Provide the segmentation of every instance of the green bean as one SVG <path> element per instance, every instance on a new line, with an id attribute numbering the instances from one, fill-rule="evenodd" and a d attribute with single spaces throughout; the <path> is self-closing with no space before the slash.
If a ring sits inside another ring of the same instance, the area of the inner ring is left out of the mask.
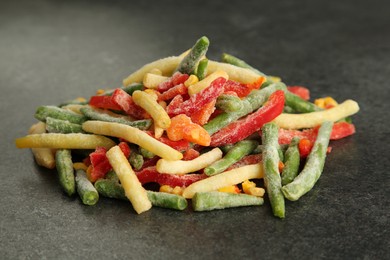
<path id="1" fill-rule="evenodd" d="M 199 80 L 201 80 L 205 78 L 207 74 L 208 59 L 206 58 L 204 58 L 199 61 L 196 72 L 196 76 L 197 76 Z"/>
<path id="2" fill-rule="evenodd" d="M 193 196 L 192 201 L 192 206 L 194 211 L 208 211 L 216 209 L 221 209 L 235 207 L 248 206 L 263 205 L 264 201 L 263 198 L 250 195 L 246 194 L 236 194 L 223 192 L 213 191 L 211 192 L 198 192 Z"/>
<path id="3" fill-rule="evenodd" d="M 243 107 L 241 110 L 234 112 L 224 112 L 220 114 L 211 120 L 203 126 L 207 132 L 211 135 L 229 124 L 246 115 L 258 109 L 268 99 L 271 94 L 277 90 L 285 88 L 285 85 L 282 83 L 276 83 L 271 85 L 266 88 L 258 90 L 252 90 L 248 96 L 242 100 Z"/>
<path id="4" fill-rule="evenodd" d="M 235 112 L 240 110 L 244 107 L 243 106 L 241 99 L 237 96 L 226 94 L 221 94 L 217 99 L 216 104 L 216 108 L 226 112 Z"/>
<path id="5" fill-rule="evenodd" d="M 124 200 L 128 200 L 128 198 L 126 197 L 124 189 L 118 181 L 119 180 L 107 179 L 98 179 L 94 184 L 94 186 L 100 195 L 104 197 L 118 199 Z"/>
<path id="6" fill-rule="evenodd" d="M 104 121 L 107 122 L 114 122 L 128 125 L 134 127 L 135 127 L 141 130 L 146 130 L 151 126 L 152 122 L 150 119 L 147 119 L 132 121 L 128 116 L 118 115 L 110 111 L 102 109 L 94 108 L 93 108 L 89 106 L 84 107 L 79 110 L 88 118 L 94 120 Z"/>
<path id="7" fill-rule="evenodd" d="M 134 91 L 139 90 L 143 90 L 144 88 L 143 84 L 139 83 L 133 83 L 128 86 L 125 86 L 119 87 L 130 95 L 132 95 Z M 111 96 L 115 90 L 116 89 L 113 89 L 105 91 L 102 95 Z"/>
<path id="8" fill-rule="evenodd" d="M 284 167 L 282 171 L 282 185 L 285 185 L 293 181 L 293 180 L 297 175 L 299 171 L 300 159 L 300 155 L 298 146 L 299 140 L 299 138 L 295 137 L 294 137 L 291 142 L 285 153 Z"/>
<path id="9" fill-rule="evenodd" d="M 249 154 L 258 146 L 258 142 L 254 140 L 244 140 L 237 142 L 227 153 L 223 158 L 215 162 L 209 166 L 204 169 L 204 173 L 209 176 L 215 175 L 222 172 L 245 156 Z"/>
<path id="10" fill-rule="evenodd" d="M 188 207 L 186 206 L 188 205 L 187 200 L 183 197 L 179 195 L 161 192 L 156 192 L 147 190 L 147 195 L 153 206 L 157 206 L 158 207 L 174 209 L 179 210 L 183 210 Z"/>
<path id="11" fill-rule="evenodd" d="M 97 191 L 93 185 L 88 179 L 84 170 L 80 169 L 76 171 L 76 175 L 75 179 L 76 183 L 76 189 L 84 205 L 95 205 L 99 199 L 99 195 Z"/>
<path id="12" fill-rule="evenodd" d="M 140 146 L 138 148 L 141 155 L 145 158 L 150 159 L 154 157 L 155 155 L 155 154 Z"/>
<path id="13" fill-rule="evenodd" d="M 263 156 L 264 182 L 268 195 L 274 215 L 280 218 L 285 218 L 285 205 L 284 198 L 283 194 L 281 190 L 281 179 L 280 174 L 278 169 L 279 159 L 278 150 L 277 152 L 278 144 L 278 126 L 272 122 L 265 124 L 262 128 Z"/>
<path id="14" fill-rule="evenodd" d="M 131 155 L 130 153 L 129 161 L 132 167 L 136 170 L 140 170 L 144 162 L 144 158 L 143 157 L 137 150 L 138 149 L 131 149 Z"/>
<path id="15" fill-rule="evenodd" d="M 82 130 L 82 126 L 79 124 L 72 123 L 68 121 L 64 120 L 47 117 L 46 120 L 46 130 L 51 133 L 86 133 Z"/>
<path id="16" fill-rule="evenodd" d="M 303 169 L 294 180 L 290 183 L 282 187 L 282 192 L 286 198 L 292 201 L 298 200 L 302 196 L 311 190 L 319 178 L 323 170 L 324 165 L 326 157 L 326 153 L 329 142 L 330 134 L 333 126 L 333 122 L 327 121 L 320 126 L 317 137 L 312 149 L 308 157 Z"/>
<path id="17" fill-rule="evenodd" d="M 85 120 L 86 122 L 86 117 L 84 116 L 65 109 L 54 106 L 39 106 L 36 111 L 34 117 L 35 115 L 35 118 L 41 121 L 45 122 L 47 117 L 49 117 L 62 120 L 66 120 L 72 123 L 78 124 L 82 124 Z"/>
<path id="18" fill-rule="evenodd" d="M 185 74 L 194 74 L 196 68 L 199 61 L 207 52 L 210 43 L 208 37 L 204 36 L 197 40 L 197 41 L 191 49 L 189 53 L 185 56 L 178 66 L 177 71 L 178 71 Z"/>
<path id="19" fill-rule="evenodd" d="M 65 192 L 68 196 L 72 196 L 75 192 L 75 181 L 73 165 L 71 154 L 71 151 L 67 149 L 60 149 L 56 151 L 56 167 L 58 172 L 59 182 L 61 186 Z"/>
<path id="20" fill-rule="evenodd" d="M 222 62 L 227 63 L 240 67 L 249 69 L 262 76 L 266 76 L 264 73 L 256 69 L 248 64 L 244 61 L 230 54 L 224 53 L 222 55 Z"/>
<path id="21" fill-rule="evenodd" d="M 187 206 L 187 201 L 184 197 L 174 194 L 165 193 L 161 192 L 156 192 L 147 190 L 147 195 L 153 206 L 154 206 L 179 210 L 184 210 Z M 105 179 L 100 179 L 95 182 L 95 187 L 101 196 L 105 197 L 124 200 L 129 200 L 125 195 L 125 191 L 119 182 L 115 180 Z"/>
<path id="22" fill-rule="evenodd" d="M 314 104 L 305 100 L 294 94 L 286 90 L 285 91 L 285 101 L 286 105 L 292 109 L 294 111 L 301 113 L 308 113 L 317 111 L 321 111 L 322 109 Z"/>

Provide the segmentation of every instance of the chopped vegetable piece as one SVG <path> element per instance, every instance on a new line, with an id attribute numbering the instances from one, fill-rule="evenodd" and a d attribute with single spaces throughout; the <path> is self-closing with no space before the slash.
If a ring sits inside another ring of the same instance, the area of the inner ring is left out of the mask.
<path id="1" fill-rule="evenodd" d="M 190 96 L 194 95 L 200 92 L 210 86 L 214 80 L 215 80 L 222 77 L 223 78 L 227 80 L 228 80 L 228 76 L 227 73 L 221 70 L 218 70 L 213 73 L 207 76 L 207 77 L 200 81 L 196 83 L 189 86 L 188 88 L 188 92 Z"/>
<path id="2" fill-rule="evenodd" d="M 263 178 L 263 170 L 261 164 L 252 164 L 254 165 L 249 165 L 227 171 L 224 172 L 199 181 L 195 182 L 187 187 L 183 192 L 183 197 L 187 198 L 191 198 L 198 192 L 202 192 L 213 191 L 226 186 L 233 185 L 241 183 L 245 180 L 250 179 L 255 179 Z"/>
<path id="3" fill-rule="evenodd" d="M 178 104 L 179 105 L 173 105 L 172 102 L 167 106 L 167 113 L 172 117 L 180 114 L 184 114 L 189 116 L 193 113 L 201 109 L 205 105 L 209 103 L 213 100 L 217 99 L 218 96 L 223 93 L 223 86 L 226 81 L 224 78 L 220 77 L 213 81 L 210 86 L 206 88 L 200 92 L 192 96 L 187 100 Z"/>
<path id="4" fill-rule="evenodd" d="M 148 197 L 152 204 L 154 206 L 179 210 L 183 210 L 186 209 L 188 204 L 186 199 L 184 197 L 174 194 L 159 192 L 147 191 L 147 193 Z"/>
<path id="5" fill-rule="evenodd" d="M 178 71 L 182 73 L 190 74 L 194 74 L 195 71 L 197 67 L 198 62 L 204 57 L 207 52 L 210 43 L 208 38 L 206 36 L 202 36 L 201 38 L 197 40 L 197 41 L 191 49 L 191 51 L 183 58 L 178 67 L 177 70 Z"/>
<path id="6" fill-rule="evenodd" d="M 326 110 L 308 113 L 298 114 L 285 114 L 283 113 L 277 117 L 274 121 L 279 127 L 289 129 L 294 129 L 311 128 L 321 124 L 326 121 L 332 121 L 334 122 L 354 114 L 359 111 L 359 107 L 358 103 L 352 100 L 347 100 L 335 107 Z"/>
<path id="7" fill-rule="evenodd" d="M 218 209 L 222 209 L 235 207 L 248 206 L 263 205 L 264 201 L 263 198 L 250 195 L 246 194 L 235 194 L 223 192 L 213 191 L 211 192 L 197 192 L 192 199 L 192 206 L 195 211 L 208 211 Z"/>
<path id="8" fill-rule="evenodd" d="M 76 171 L 76 175 L 75 179 L 77 192 L 82 200 L 83 204 L 88 205 L 95 205 L 99 199 L 99 195 L 97 191 L 93 185 L 87 178 L 86 173 L 85 171 L 80 169 Z"/>
<path id="9" fill-rule="evenodd" d="M 98 135 L 88 134 L 75 133 L 71 134 L 51 133 L 46 133 L 44 134 L 33 134 L 23 137 L 15 139 L 15 143 L 18 148 L 44 148 L 83 149 L 94 149 L 99 146 L 109 148 L 116 144 L 110 139 L 106 137 Z"/>
<path id="10" fill-rule="evenodd" d="M 50 169 L 54 169 L 55 167 L 55 155 L 54 157 L 55 152 L 53 149 L 47 148 L 31 148 L 34 158 L 37 164 L 46 168 Z M 29 132 L 29 134 L 39 134 L 46 133 L 46 124 L 43 122 L 38 122 L 30 127 Z"/>
<path id="11" fill-rule="evenodd" d="M 197 124 L 193 123 L 189 117 L 183 114 L 179 114 L 181 115 L 176 116 L 171 119 L 171 126 L 167 130 L 167 134 L 169 139 L 173 141 L 178 141 L 184 139 L 190 142 L 192 142 L 200 145 L 207 146 L 210 144 L 210 136 L 204 128 Z"/>
<path id="12" fill-rule="evenodd" d="M 198 66 L 196 71 L 196 75 L 199 80 L 201 80 L 205 78 L 207 74 L 208 59 L 206 58 L 204 58 L 199 61 Z"/>
<path id="13" fill-rule="evenodd" d="M 58 173 L 59 182 L 62 188 L 68 196 L 72 196 L 75 192 L 75 181 L 73 165 L 71 154 L 71 151 L 67 149 L 60 149 L 56 151 L 56 166 Z"/>
<path id="14" fill-rule="evenodd" d="M 84 116 L 65 109 L 54 106 L 42 106 L 38 107 L 35 113 L 35 118 L 41 121 L 46 122 L 46 118 L 49 117 L 57 119 L 64 120 L 68 121 L 72 123 L 79 124 L 83 123 L 86 119 Z"/>
<path id="15" fill-rule="evenodd" d="M 298 175 L 300 162 L 300 154 L 298 146 L 299 140 L 299 138 L 295 137 L 291 142 L 285 153 L 285 156 L 284 167 L 282 171 L 281 179 L 282 181 L 282 185 L 285 185 L 291 182 Z"/>
<path id="16" fill-rule="evenodd" d="M 108 122 L 94 121 L 87 121 L 82 124 L 84 131 L 93 133 L 122 138 L 128 141 L 128 142 L 136 144 L 165 159 L 170 160 L 180 160 L 183 156 L 181 153 L 167 145 L 155 139 L 151 136 L 144 132 L 136 128 L 129 126 L 121 124 Z"/>
<path id="17" fill-rule="evenodd" d="M 230 124 L 213 135 L 212 134 L 210 146 L 219 146 L 223 144 L 229 144 L 237 142 L 244 139 L 260 129 L 265 123 L 269 122 L 275 118 L 282 113 L 284 105 L 284 94 L 282 90 L 278 90 L 271 95 L 265 105 L 253 113 L 244 118 Z"/>
<path id="18" fill-rule="evenodd" d="M 310 91 L 306 87 L 300 86 L 289 86 L 288 85 L 287 90 L 293 94 L 294 94 L 298 96 L 304 100 L 308 101 L 310 98 Z"/>
<path id="19" fill-rule="evenodd" d="M 135 210 L 138 214 L 142 213 L 150 209 L 153 206 L 148 198 L 146 190 L 142 186 L 133 170 L 132 169 L 127 159 L 121 150 L 118 146 L 115 146 L 109 150 L 106 155 L 108 159 L 114 170 L 118 176 L 119 180 L 125 191 L 125 196 L 129 199 Z"/>
<path id="20" fill-rule="evenodd" d="M 188 173 L 195 172 L 206 167 L 216 161 L 222 158 L 222 152 L 219 148 L 215 148 L 208 152 L 203 154 L 196 158 L 192 160 L 186 161 L 182 160 L 170 161 L 163 159 L 161 159 L 157 162 L 156 167 L 157 171 L 161 173 L 172 174 L 184 174 Z"/>
<path id="21" fill-rule="evenodd" d="M 258 142 L 253 140 L 243 140 L 241 141 L 236 143 L 227 153 L 223 158 L 215 162 L 208 166 L 204 169 L 204 173 L 209 176 L 211 176 L 222 172 L 235 163 L 240 160 L 245 156 L 249 154 L 258 146 Z"/>
<path id="22" fill-rule="evenodd" d="M 323 170 L 324 165 L 325 161 L 327 148 L 329 143 L 329 139 L 333 124 L 332 122 L 326 120 L 321 126 L 318 133 L 317 138 L 304 166 L 303 170 L 299 174 L 294 180 L 294 181 L 282 187 L 282 191 L 285 197 L 289 200 L 293 201 L 297 200 L 302 196 L 311 190 L 319 178 Z"/>
<path id="23" fill-rule="evenodd" d="M 146 110 L 145 111 L 149 113 L 153 119 L 156 126 L 162 128 L 162 129 L 166 129 L 170 126 L 171 122 L 170 118 L 163 107 L 154 99 L 148 94 L 146 92 L 142 91 L 135 91 L 133 94 L 133 101 L 139 106 Z"/>
<path id="24" fill-rule="evenodd" d="M 46 128 L 49 133 L 84 133 L 80 124 L 71 123 L 71 122 L 64 120 L 47 117 L 46 120 Z"/>
<path id="25" fill-rule="evenodd" d="M 280 174 L 278 169 L 279 159 L 279 155 L 277 150 L 278 144 L 278 128 L 276 124 L 272 123 L 268 123 L 263 126 L 262 131 L 262 142 L 264 146 L 263 151 L 263 160 L 264 182 L 268 196 L 270 200 L 273 212 L 274 215 L 280 218 L 285 218 L 285 205 L 284 198 L 283 194 L 281 190 L 281 179 Z"/>

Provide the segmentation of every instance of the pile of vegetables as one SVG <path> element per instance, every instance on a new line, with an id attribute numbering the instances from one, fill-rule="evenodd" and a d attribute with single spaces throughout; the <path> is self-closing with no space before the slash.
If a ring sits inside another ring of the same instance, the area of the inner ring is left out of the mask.
<path id="1" fill-rule="evenodd" d="M 16 139 L 16 147 L 21 148 L 31 148 L 37 164 L 50 169 L 56 168 L 60 185 L 69 197 L 77 193 L 84 204 L 93 205 L 97 203 L 100 196 L 130 201 L 135 211 L 139 214 L 155 206 L 181 210 L 186 209 L 190 200 L 194 211 L 204 211 L 233 207 L 263 205 L 265 195 L 269 199 L 274 215 L 280 218 L 285 218 L 285 199 L 295 201 L 311 190 L 322 173 L 326 157 L 331 150 L 328 142 L 355 134 L 355 129 L 350 117 L 360 109 L 354 100 L 347 100 L 339 104 L 331 97 L 320 98 L 310 103 L 310 90 L 301 86 L 286 86 L 279 78 L 266 75 L 238 58 L 224 53 L 221 62 L 210 60 L 206 56 L 209 45 L 208 37 L 200 37 L 190 50 L 178 56 L 167 57 L 147 64 L 123 80 L 123 87 L 110 90 L 98 90 L 96 94 L 88 99 L 80 98 L 55 106 L 47 105 L 38 107 L 34 116 L 39 121 L 31 127 L 28 135 Z"/>

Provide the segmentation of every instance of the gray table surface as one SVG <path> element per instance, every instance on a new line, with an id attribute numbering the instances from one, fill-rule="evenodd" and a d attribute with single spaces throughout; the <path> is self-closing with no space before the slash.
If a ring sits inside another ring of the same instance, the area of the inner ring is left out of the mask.
<path id="1" fill-rule="evenodd" d="M 241 257 L 255 259 L 389 259 L 389 137 L 389 130 L 390 16 L 389 1 L 202 1 L 50 1 L 39 0 L 35 1 L 0 1 L 0 113 L 1 117 L 0 190 L 0 251 L 2 259 L 215 259 L 235 259 Z M 361 110 L 353 119 L 357 129 L 356 135 L 332 143 L 333 150 L 327 159 L 323 175 L 313 190 L 298 201 L 286 204 L 287 216 L 284 220 L 273 218 L 268 201 L 264 206 L 195 213 L 190 210 L 179 212 L 156 208 L 137 216 L 129 203 L 103 198 L 93 207 L 83 206 L 78 198 L 69 198 L 61 191 L 55 172 L 36 166 L 30 151 L 15 149 L 14 139 L 26 134 L 30 125 L 36 122 L 32 114 L 38 105 L 53 105 L 79 96 L 90 97 L 98 88 L 112 88 L 120 86 L 122 79 L 145 63 L 185 51 L 202 35 L 208 36 L 211 42 L 208 57 L 217 60 L 223 51 L 234 54 L 268 74 L 280 76 L 287 84 L 307 86 L 311 91 L 312 98 L 332 96 L 341 101 L 351 98 L 359 102 Z"/>

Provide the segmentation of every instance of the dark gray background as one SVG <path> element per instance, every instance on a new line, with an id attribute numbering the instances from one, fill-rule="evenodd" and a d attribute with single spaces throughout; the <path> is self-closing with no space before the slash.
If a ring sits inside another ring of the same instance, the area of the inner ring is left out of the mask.
<path id="1" fill-rule="evenodd" d="M 390 15 L 389 1 L 211 1 L 37 1 L 0 1 L 0 113 L 1 117 L 0 250 L 3 259 L 26 259 L 117 258 L 140 259 L 146 258 L 235 259 L 242 257 L 253 259 L 279 259 L 283 258 L 304 259 L 389 259 L 389 133 Z M 268 74 L 281 76 L 288 85 L 301 84 L 310 88 L 312 97 L 333 96 L 339 101 L 350 98 L 359 102 L 361 110 L 353 119 L 357 129 L 356 135 L 332 143 L 333 151 L 328 157 L 323 175 L 313 190 L 295 203 L 286 203 L 287 217 L 283 221 L 273 217 L 268 203 L 261 207 L 240 208 L 202 213 L 195 213 L 190 210 L 179 212 L 156 208 L 137 216 L 129 203 L 102 198 L 94 207 L 83 206 L 78 198 L 68 198 L 60 189 L 54 172 L 36 166 L 29 150 L 17 150 L 13 139 L 23 136 L 34 121 L 33 113 L 37 106 L 55 104 L 80 96 L 89 97 L 99 88 L 112 88 L 120 86 L 123 78 L 144 64 L 159 58 L 178 54 L 189 48 L 202 35 L 208 36 L 211 41 L 208 57 L 217 60 L 222 52 L 228 52 L 241 58 Z"/>

